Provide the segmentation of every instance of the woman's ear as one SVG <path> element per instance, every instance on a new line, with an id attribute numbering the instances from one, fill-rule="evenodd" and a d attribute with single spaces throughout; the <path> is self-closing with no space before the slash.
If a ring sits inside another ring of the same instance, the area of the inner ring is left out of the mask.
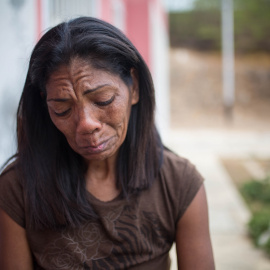
<path id="1" fill-rule="evenodd" d="M 136 69 L 132 68 L 131 67 L 131 72 L 130 70 L 132 80 L 131 91 L 131 104 L 133 105 L 137 103 L 138 103 L 139 99 L 139 82 L 138 73 Z"/>

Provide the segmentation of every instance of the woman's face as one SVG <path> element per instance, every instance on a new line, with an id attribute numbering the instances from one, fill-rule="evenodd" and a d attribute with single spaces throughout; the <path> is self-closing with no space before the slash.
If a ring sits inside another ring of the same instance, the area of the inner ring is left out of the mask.
<path id="1" fill-rule="evenodd" d="M 46 85 L 47 97 L 47 103 L 50 116 L 54 124 L 65 136 L 71 148 L 87 160 L 103 160 L 115 155 L 123 142 L 126 136 L 130 113 L 132 105 L 137 103 L 139 98 L 138 93 L 138 82 L 133 69 L 131 73 L 134 84 L 127 86 L 120 77 L 99 69 L 95 69 L 85 61 L 75 57 L 68 66 L 62 66 L 50 76 Z"/>

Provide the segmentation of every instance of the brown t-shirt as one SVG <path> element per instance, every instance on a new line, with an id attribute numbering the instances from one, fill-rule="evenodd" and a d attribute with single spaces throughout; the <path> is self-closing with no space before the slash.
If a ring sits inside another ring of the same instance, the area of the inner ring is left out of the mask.
<path id="1" fill-rule="evenodd" d="M 175 238 L 176 226 L 177 222 L 181 217 L 193 199 L 201 185 L 203 179 L 192 164 L 187 160 L 176 155 L 168 150 L 164 150 L 164 161 L 159 176 L 150 189 L 143 191 L 140 195 L 132 197 L 128 200 L 117 198 L 109 202 L 102 202 L 89 194 L 89 199 L 94 208 L 101 218 L 96 222 L 90 221 L 75 229 L 67 228 L 60 231 L 34 231 L 29 229 L 24 197 L 23 187 L 16 175 L 15 170 L 11 169 L 0 177 L 0 206 L 13 220 L 26 229 L 28 239 L 35 263 L 35 269 L 66 270 L 99 269 L 116 269 L 165 270 L 170 268 L 169 251 Z"/>

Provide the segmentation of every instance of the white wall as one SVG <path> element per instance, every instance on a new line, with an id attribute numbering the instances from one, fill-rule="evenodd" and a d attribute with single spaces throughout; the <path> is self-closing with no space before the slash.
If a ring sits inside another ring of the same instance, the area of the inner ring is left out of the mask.
<path id="1" fill-rule="evenodd" d="M 151 2 L 149 7 L 150 29 L 150 58 L 152 70 L 152 74 L 155 87 L 156 95 L 156 121 L 157 127 L 161 135 L 162 139 L 166 138 L 168 132 L 170 127 L 170 105 L 169 64 L 169 48 L 168 31 L 166 23 L 166 19 L 167 18 L 163 17 L 161 2 L 155 1 Z"/>
<path id="2" fill-rule="evenodd" d="M 42 0 L 43 4 L 43 12 L 48 14 L 47 15 L 47 20 L 44 25 L 44 28 L 51 27 L 55 26 L 56 24 L 60 23 L 65 20 L 68 20 L 75 17 L 80 16 L 94 16 L 96 13 L 97 0 Z"/>
<path id="3" fill-rule="evenodd" d="M 16 121 L 15 117 L 18 104 L 22 89 L 31 50 L 34 45 L 36 32 L 35 25 L 35 6 L 33 3 L 34 0 L 1 0 L 0 3 L 0 57 L 1 61 L 0 70 L 0 167 L 6 159 L 15 153 L 16 148 L 15 137 Z"/>

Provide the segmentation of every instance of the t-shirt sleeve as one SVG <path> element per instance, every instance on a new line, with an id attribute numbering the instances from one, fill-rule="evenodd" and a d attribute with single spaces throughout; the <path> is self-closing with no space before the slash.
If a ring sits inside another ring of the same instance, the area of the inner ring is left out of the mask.
<path id="1" fill-rule="evenodd" d="M 25 212 L 24 201 L 23 190 L 16 173 L 15 166 L 13 163 L 4 170 L 0 176 L 0 207 L 18 224 L 23 227 L 25 227 Z"/>
<path id="2" fill-rule="evenodd" d="M 190 161 L 185 158 L 181 157 L 174 153 L 168 150 L 164 151 L 164 159 L 163 170 L 164 176 L 163 180 L 167 184 L 163 186 L 167 189 L 168 198 L 171 203 L 171 209 L 173 217 L 175 224 L 177 223 L 193 200 L 201 186 L 204 180 L 203 178 L 196 168 Z"/>
<path id="3" fill-rule="evenodd" d="M 177 222 L 181 218 L 195 197 L 202 184 L 204 180 L 203 178 L 196 168 L 190 161 L 186 160 L 185 163 L 185 167 L 181 176 L 179 176 L 180 186 L 178 187 L 180 192 L 178 199 L 179 199 L 178 204 L 179 208 L 176 220 Z"/>

